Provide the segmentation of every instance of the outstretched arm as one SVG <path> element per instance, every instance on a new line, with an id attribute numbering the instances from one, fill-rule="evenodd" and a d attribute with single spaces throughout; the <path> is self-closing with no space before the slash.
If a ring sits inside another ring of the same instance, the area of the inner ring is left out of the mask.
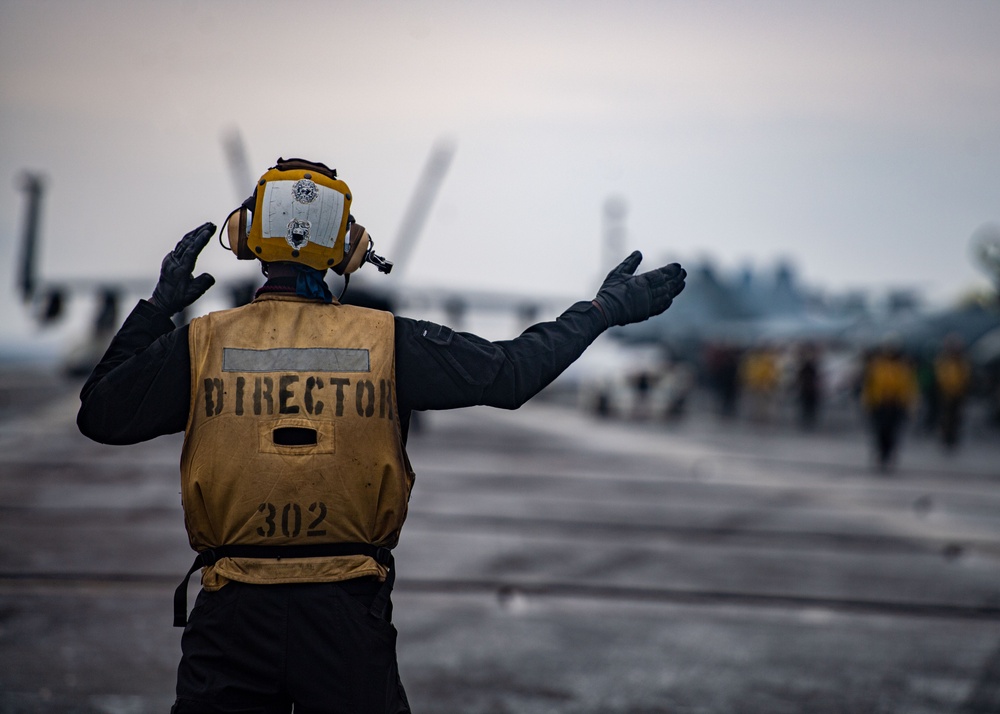
<path id="1" fill-rule="evenodd" d="M 635 272 L 642 255 L 636 251 L 610 273 L 593 301 L 576 303 L 554 321 L 535 324 L 513 340 L 491 342 L 469 333 L 457 333 L 441 325 L 397 318 L 397 397 L 401 411 L 451 408 L 484 405 L 512 409 L 517 408 L 562 374 L 609 325 L 623 325 L 644 320 L 665 310 L 683 289 L 686 273 L 678 264 L 672 264 L 635 277 Z"/>
<path id="2" fill-rule="evenodd" d="M 111 444 L 131 444 L 183 430 L 186 423 L 189 403 L 190 366 L 186 327 L 175 330 L 170 317 L 195 301 L 215 282 L 211 275 L 203 274 L 196 278 L 192 274 L 197 257 L 215 231 L 214 224 L 206 223 L 183 237 L 162 262 L 160 276 L 149 301 L 141 301 L 128 317 L 81 391 L 81 405 L 76 422 L 83 434 L 96 441 Z"/>
<path id="3" fill-rule="evenodd" d="M 78 427 L 85 436 L 101 443 L 112 444 L 132 444 L 184 430 L 188 414 L 190 387 L 190 361 L 186 326 L 176 329 L 170 319 L 158 308 L 145 300 L 139 302 L 128 317 L 81 390 L 81 406 L 77 416 Z"/>
<path id="4" fill-rule="evenodd" d="M 621 326 L 642 321 L 665 311 L 685 286 L 686 271 L 676 262 L 637 276 L 633 275 L 642 259 L 641 252 L 635 251 L 608 274 L 594 301 L 604 316 L 608 326 L 615 325 Z"/>

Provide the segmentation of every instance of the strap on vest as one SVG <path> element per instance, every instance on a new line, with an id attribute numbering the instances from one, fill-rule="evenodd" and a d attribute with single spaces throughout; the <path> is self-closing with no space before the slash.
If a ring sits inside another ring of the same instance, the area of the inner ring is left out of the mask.
<path id="1" fill-rule="evenodd" d="M 174 627 L 184 627 L 187 622 L 187 592 L 190 576 L 200 568 L 211 566 L 223 557 L 246 558 L 270 558 L 278 560 L 285 558 L 323 557 L 357 555 L 365 555 L 373 558 L 380 564 L 387 568 L 387 577 L 376 595 L 369 612 L 376 617 L 384 620 L 395 578 L 394 560 L 391 551 L 387 548 L 365 543 L 332 543 L 323 544 L 276 546 L 240 545 L 226 545 L 200 551 L 195 559 L 193 564 L 176 590 L 174 596 Z"/>

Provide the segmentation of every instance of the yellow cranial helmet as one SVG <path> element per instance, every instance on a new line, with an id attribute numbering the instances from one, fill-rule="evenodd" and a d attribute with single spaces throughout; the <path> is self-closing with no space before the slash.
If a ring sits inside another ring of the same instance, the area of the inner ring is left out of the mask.
<path id="1" fill-rule="evenodd" d="M 230 247 L 239 259 L 258 259 L 264 262 L 294 262 L 319 270 L 332 269 L 339 274 L 352 272 L 363 261 L 352 260 L 359 251 L 363 256 L 368 247 L 356 231 L 350 231 L 354 219 L 350 216 L 351 194 L 347 184 L 337 178 L 336 171 L 322 164 L 298 159 L 280 159 L 259 180 L 252 196 L 227 218 Z"/>

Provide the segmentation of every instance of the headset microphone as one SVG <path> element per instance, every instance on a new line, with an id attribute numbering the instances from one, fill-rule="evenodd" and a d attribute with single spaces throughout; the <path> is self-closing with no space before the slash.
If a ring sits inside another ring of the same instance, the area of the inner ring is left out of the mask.
<path id="1" fill-rule="evenodd" d="M 393 267 L 394 263 L 379 255 L 374 252 L 374 241 L 369 238 L 369 246 L 366 252 L 364 260 L 377 268 L 381 272 L 385 274 L 389 274 Z"/>

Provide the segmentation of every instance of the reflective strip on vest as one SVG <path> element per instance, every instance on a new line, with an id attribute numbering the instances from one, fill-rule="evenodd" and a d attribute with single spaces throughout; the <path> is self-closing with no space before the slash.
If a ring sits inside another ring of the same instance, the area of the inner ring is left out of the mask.
<path id="1" fill-rule="evenodd" d="M 229 348 L 223 348 L 222 372 L 366 372 L 370 371 L 370 358 L 368 349 L 330 348 L 282 348 L 261 350 Z"/>

